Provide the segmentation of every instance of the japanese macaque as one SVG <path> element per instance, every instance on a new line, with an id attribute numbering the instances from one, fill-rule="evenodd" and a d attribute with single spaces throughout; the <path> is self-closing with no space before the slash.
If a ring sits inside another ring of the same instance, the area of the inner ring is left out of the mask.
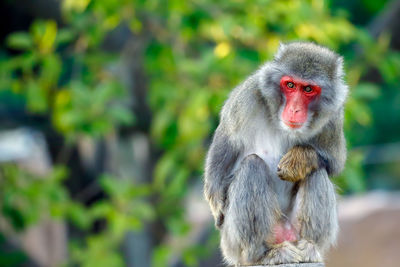
<path id="1" fill-rule="evenodd" d="M 330 50 L 312 43 L 295 42 L 281 45 L 273 60 L 268 62 L 233 90 L 223 107 L 220 116 L 220 123 L 215 132 L 206 160 L 204 194 L 210 205 L 217 227 L 221 233 L 221 249 L 227 263 L 233 265 L 277 264 L 307 262 L 322 262 L 324 253 L 335 241 L 338 229 L 335 187 L 329 180 L 329 176 L 337 175 L 343 169 L 346 158 L 346 149 L 343 131 L 343 108 L 348 89 L 343 80 L 343 58 Z"/>

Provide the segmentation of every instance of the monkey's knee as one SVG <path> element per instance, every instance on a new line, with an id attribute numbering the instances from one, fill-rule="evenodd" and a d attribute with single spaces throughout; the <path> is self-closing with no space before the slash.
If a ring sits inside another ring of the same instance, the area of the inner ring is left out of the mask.
<path id="1" fill-rule="evenodd" d="M 273 197 L 275 195 L 270 185 L 270 173 L 268 168 L 263 159 L 261 159 L 258 155 L 254 154 L 250 154 L 243 159 L 240 164 L 234 175 L 233 180 L 228 192 L 228 198 L 231 200 L 239 197 L 242 203 L 244 199 L 248 201 L 242 204 L 251 205 L 257 203 L 255 199 L 260 199 L 259 200 L 268 198 L 269 196 Z"/>
<path id="2" fill-rule="evenodd" d="M 256 197 L 261 197 L 271 190 L 265 187 L 268 187 L 270 173 L 267 166 L 264 161 L 258 155 L 254 154 L 250 154 L 243 159 L 240 164 L 238 168 L 234 174 L 234 177 L 228 192 L 229 196 L 227 197 L 231 200 L 236 197 L 243 194 L 249 194 L 253 195 L 261 189 L 266 190 L 264 193 L 260 192 L 261 194 Z"/>
<path id="3" fill-rule="evenodd" d="M 256 169 L 256 168 L 265 167 L 265 168 L 267 167 L 263 159 L 256 154 L 250 154 L 246 156 L 245 156 L 241 163 L 241 166 L 245 166 L 250 167 Z"/>
<path id="4" fill-rule="evenodd" d="M 269 170 L 268 167 L 262 158 L 255 154 L 250 154 L 245 157 L 240 164 L 240 165 L 236 174 L 237 177 L 241 177 L 247 179 L 249 177 L 248 182 L 252 182 L 254 179 L 250 177 L 252 177 L 256 176 L 257 177 L 262 177 L 264 181 L 266 181 L 269 174 Z"/>

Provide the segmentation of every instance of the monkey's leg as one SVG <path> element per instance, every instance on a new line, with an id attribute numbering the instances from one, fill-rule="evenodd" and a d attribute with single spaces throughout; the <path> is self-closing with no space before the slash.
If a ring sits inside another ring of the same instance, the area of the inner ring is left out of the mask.
<path id="1" fill-rule="evenodd" d="M 296 221 L 293 223 L 298 226 L 300 238 L 297 247 L 302 252 L 303 262 L 321 262 L 324 252 L 335 242 L 338 229 L 338 225 L 336 199 L 336 195 L 334 187 L 329 178 L 325 169 L 318 169 L 307 178 L 301 182 L 295 201 L 294 211 L 296 214 Z"/>
<path id="2" fill-rule="evenodd" d="M 233 180 L 229 188 L 227 200 L 228 200 L 224 223 L 221 232 L 221 247 L 224 255 L 228 263 L 236 265 L 255 264 L 265 255 L 267 248 L 264 241 L 270 236 L 272 227 L 279 218 L 280 212 L 276 196 L 269 183 L 269 171 L 267 166 L 261 158 L 254 154 L 252 154 L 244 158 L 235 174 Z"/>
<path id="3" fill-rule="evenodd" d="M 233 180 L 229 188 L 227 198 L 227 207 L 225 215 L 225 220 L 221 232 L 221 247 L 224 255 L 227 262 L 234 265 L 245 265 L 262 263 L 271 248 L 267 242 L 274 239 L 273 228 L 278 222 L 281 214 L 276 195 L 270 183 L 272 178 L 268 168 L 264 161 L 256 155 L 253 154 L 246 157 L 241 163 L 237 171 L 235 172 Z M 293 249 L 297 251 L 295 247 L 291 245 Z M 284 243 L 279 246 L 284 247 Z"/>

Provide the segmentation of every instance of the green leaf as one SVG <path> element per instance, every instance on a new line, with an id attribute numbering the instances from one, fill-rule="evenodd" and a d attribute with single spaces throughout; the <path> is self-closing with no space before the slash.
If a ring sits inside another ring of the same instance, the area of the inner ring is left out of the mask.
<path id="1" fill-rule="evenodd" d="M 69 217 L 73 223 L 77 226 L 82 229 L 87 229 L 90 227 L 91 221 L 90 213 L 87 212 L 87 211 L 81 204 L 72 202 L 68 204 L 68 213 Z"/>
<path id="2" fill-rule="evenodd" d="M 89 215 L 93 217 L 95 219 L 105 218 L 113 210 L 113 206 L 107 201 L 99 201 L 93 205 L 89 210 Z"/>
<path id="3" fill-rule="evenodd" d="M 183 218 L 177 217 L 171 217 L 167 222 L 168 229 L 175 235 L 180 236 L 187 234 L 190 230 L 190 224 L 186 222 Z"/>
<path id="4" fill-rule="evenodd" d="M 47 110 L 47 96 L 45 92 L 36 81 L 32 80 L 28 82 L 26 90 L 27 92 L 27 96 L 28 106 L 31 111 L 41 113 Z"/>
<path id="5" fill-rule="evenodd" d="M 15 32 L 8 36 L 7 41 L 7 45 L 11 48 L 19 50 L 28 50 L 33 48 L 33 41 L 31 37 L 28 33 L 24 32 Z"/>
<path id="6" fill-rule="evenodd" d="M 134 117 L 132 112 L 127 108 L 120 104 L 118 105 L 113 105 L 113 106 L 109 108 L 108 113 L 115 121 L 120 123 L 124 125 L 129 125 L 133 123 L 134 121 Z"/>
<path id="7" fill-rule="evenodd" d="M 352 97 L 359 99 L 368 100 L 370 100 L 376 98 L 380 95 L 380 91 L 378 86 L 376 84 L 368 83 L 361 83 L 357 85 L 351 92 Z"/>
<path id="8" fill-rule="evenodd" d="M 165 267 L 169 266 L 168 264 L 169 260 L 172 250 L 171 248 L 164 245 L 161 245 L 154 249 L 152 257 L 152 267 Z"/>
<path id="9" fill-rule="evenodd" d="M 56 41 L 55 41 L 57 45 L 64 44 L 70 42 L 74 39 L 76 34 L 75 33 L 72 29 L 71 29 L 64 28 L 59 30 L 56 37 Z"/>

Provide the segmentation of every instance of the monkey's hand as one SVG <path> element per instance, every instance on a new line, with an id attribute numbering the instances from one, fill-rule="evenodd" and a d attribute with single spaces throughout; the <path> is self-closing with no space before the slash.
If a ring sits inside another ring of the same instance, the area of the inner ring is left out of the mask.
<path id="1" fill-rule="evenodd" d="M 300 181 L 304 179 L 312 172 L 318 168 L 318 156 L 315 150 L 310 146 L 294 146 L 282 157 L 278 165 L 277 172 L 278 176 L 283 180 L 294 182 Z"/>

